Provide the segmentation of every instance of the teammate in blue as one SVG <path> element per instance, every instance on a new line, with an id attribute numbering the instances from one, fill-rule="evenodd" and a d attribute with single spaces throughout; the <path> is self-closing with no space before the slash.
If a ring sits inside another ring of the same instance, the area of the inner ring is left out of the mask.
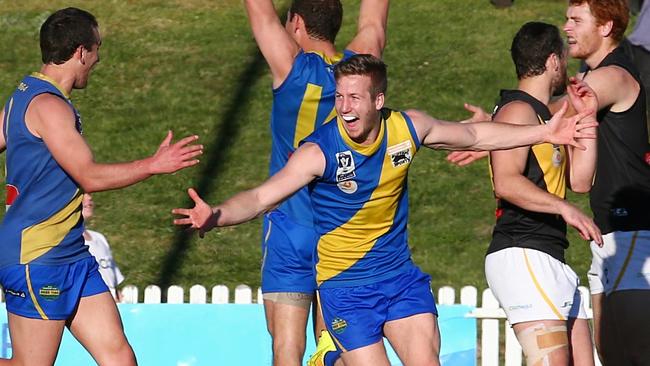
<path id="1" fill-rule="evenodd" d="M 234 225 L 250 220 L 268 211 L 303 187 L 308 185 L 315 214 L 315 225 L 319 238 L 315 263 L 321 306 L 328 331 L 335 341 L 347 366 L 389 364 L 381 337 L 387 337 L 405 365 L 437 365 L 440 342 L 437 324 L 437 313 L 428 277 L 413 264 L 408 247 L 406 227 L 408 210 L 407 171 L 420 145 L 432 148 L 459 149 L 501 149 L 545 142 L 578 145 L 576 139 L 594 135 L 580 132 L 581 128 L 594 127 L 594 123 L 577 124 L 586 112 L 568 119 L 561 117 L 567 106 L 552 118 L 548 125 L 526 126 L 497 123 L 455 123 L 437 120 L 419 111 L 400 112 L 384 108 L 387 78 L 385 63 L 370 55 L 355 55 L 335 66 L 337 118 L 308 136 L 282 169 L 258 187 L 239 193 L 220 205 L 212 207 L 203 201 L 192 188 L 187 191 L 196 204 L 192 209 L 173 209 L 173 213 L 182 216 L 174 220 L 175 225 L 189 225 L 202 236 L 214 227 Z"/>
<path id="2" fill-rule="evenodd" d="M 270 176 L 284 167 L 301 140 L 335 116 L 334 105 L 335 84 L 333 68 L 336 63 L 356 53 L 366 53 L 381 57 L 385 42 L 385 33 L 389 0 L 362 0 L 357 34 L 341 54 L 336 49 L 333 43 L 341 25 L 343 8 L 340 0 L 292 0 L 284 27 L 280 22 L 271 0 L 249 0 L 245 3 L 254 37 L 270 69 L 273 82 L 273 103 L 270 123 L 272 139 L 272 150 L 270 160 Z M 264 217 L 263 241 L 262 288 L 267 326 L 273 340 L 273 357 L 275 365 L 301 365 L 304 353 L 306 325 L 316 286 L 312 263 L 312 257 L 318 237 L 314 230 L 312 207 L 305 187 Z M 319 316 L 315 316 L 317 336 L 324 327 Z M 326 337 L 319 342 L 319 349 L 329 346 Z"/>
<path id="3" fill-rule="evenodd" d="M 40 40 L 43 64 L 41 71 L 23 78 L 0 112 L 0 152 L 6 151 L 7 212 L 0 227 L 0 285 L 4 288 L 13 356 L 11 360 L 0 360 L 0 365 L 52 365 L 56 357 L 64 327 L 68 328 L 100 365 L 136 365 L 135 356 L 125 336 L 115 302 L 99 274 L 97 264 L 84 244 L 82 215 L 82 193 L 114 189 L 134 184 L 156 174 L 171 173 L 198 163 L 195 157 L 203 152 L 201 145 L 192 145 L 198 136 L 191 136 L 171 145 L 172 135 L 171 130 L 154 155 L 145 159 L 126 163 L 100 164 L 95 162 L 91 150 L 83 138 L 81 117 L 69 97 L 73 89 L 84 89 L 91 71 L 98 61 L 101 39 L 95 17 L 86 11 L 68 7 L 53 13 L 40 28 Z"/>

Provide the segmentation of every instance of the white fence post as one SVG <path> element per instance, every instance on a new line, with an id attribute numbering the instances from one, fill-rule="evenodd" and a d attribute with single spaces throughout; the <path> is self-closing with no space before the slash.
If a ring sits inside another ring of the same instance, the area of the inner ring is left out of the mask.
<path id="1" fill-rule="evenodd" d="M 212 293 L 211 297 L 213 305 L 214 304 L 225 304 L 229 302 L 229 288 L 224 285 L 217 285 L 212 288 Z"/>
<path id="2" fill-rule="evenodd" d="M 161 303 L 161 288 L 155 285 L 150 285 L 145 288 L 144 295 L 144 303 L 149 304 L 157 304 Z"/>
<path id="3" fill-rule="evenodd" d="M 442 286 L 438 291 L 438 304 L 443 305 L 451 305 L 455 303 L 455 289 L 450 286 Z"/>
<path id="4" fill-rule="evenodd" d="M 181 286 L 173 285 L 168 288 L 167 293 L 167 303 L 172 304 L 182 304 L 184 301 L 184 290 Z"/>
<path id="5" fill-rule="evenodd" d="M 522 349 L 509 322 L 507 320 L 504 322 L 505 342 L 505 366 L 522 366 Z"/>
<path id="6" fill-rule="evenodd" d="M 137 287 L 133 285 L 127 285 L 121 290 L 121 294 L 122 296 L 121 301 L 122 303 L 133 304 L 138 303 L 138 293 L 139 291 Z"/>
<path id="7" fill-rule="evenodd" d="M 206 288 L 200 285 L 196 284 L 190 288 L 190 294 L 189 303 L 192 304 L 205 304 L 206 302 L 207 296 L 207 292 Z"/>
<path id="8" fill-rule="evenodd" d="M 499 319 L 483 319 L 481 322 L 482 326 L 481 345 L 481 350 L 482 366 L 499 366 Z M 481 305 L 483 309 L 490 310 L 495 310 L 499 309 L 499 304 L 489 288 L 483 291 L 482 301 Z"/>
<path id="9" fill-rule="evenodd" d="M 252 291 L 250 287 L 246 285 L 240 284 L 235 289 L 235 301 L 233 301 L 237 304 L 251 304 L 252 302 Z"/>

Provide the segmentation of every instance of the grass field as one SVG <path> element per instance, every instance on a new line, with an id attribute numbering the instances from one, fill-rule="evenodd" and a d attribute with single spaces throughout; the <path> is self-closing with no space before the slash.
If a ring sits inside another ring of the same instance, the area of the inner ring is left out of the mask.
<path id="1" fill-rule="evenodd" d="M 79 6 L 97 15 L 103 37 L 101 59 L 86 90 L 73 92 L 73 99 L 83 118 L 85 135 L 100 162 L 111 162 L 141 158 L 153 153 L 169 128 L 178 136 L 197 133 L 206 147 L 200 166 L 170 176 L 155 177 L 126 189 L 95 194 L 96 216 L 88 226 L 106 234 L 127 282 L 143 288 L 147 284 L 190 286 L 194 284 L 259 285 L 261 221 L 215 231 L 202 240 L 172 227 L 171 208 L 189 206 L 185 188 L 195 187 L 213 204 L 240 190 L 254 186 L 266 177 L 270 145 L 268 123 L 271 101 L 269 72 L 253 41 L 241 0 L 46 1 L 27 0 L 4 3 L 0 10 L 0 96 L 3 102 L 24 75 L 39 69 L 38 28 L 51 11 L 66 6 Z M 486 0 L 396 0 L 391 3 L 385 59 L 389 67 L 388 107 L 421 109 L 441 119 L 459 120 L 467 116 L 461 103 L 470 102 L 491 110 L 500 88 L 513 88 L 517 83 L 509 55 L 509 44 L 516 30 L 526 21 L 539 20 L 562 26 L 566 1 L 556 0 L 518 0 L 512 8 L 497 10 Z M 410 245 L 416 262 L 433 277 L 433 286 L 470 284 L 484 289 L 483 258 L 491 233 L 494 205 L 485 161 L 463 169 L 447 164 L 444 152 L 423 149 L 413 163 L 409 180 L 411 198 Z M 571 231 L 567 260 L 584 279 L 590 256 L 587 244 Z M 354 34 L 359 1 L 345 1 L 344 25 L 336 42 L 342 49 Z M 570 197 L 584 206 L 585 197 Z M 280 9 L 288 2 L 276 2 Z"/>

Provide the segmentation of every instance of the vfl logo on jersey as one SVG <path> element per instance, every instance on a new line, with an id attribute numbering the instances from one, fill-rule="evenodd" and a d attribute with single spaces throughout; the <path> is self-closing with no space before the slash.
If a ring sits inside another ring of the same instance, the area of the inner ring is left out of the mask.
<path id="1" fill-rule="evenodd" d="M 336 334 L 340 334 L 344 332 L 347 326 L 347 322 L 343 319 L 337 317 L 333 319 L 331 323 L 332 329 Z"/>
<path id="2" fill-rule="evenodd" d="M 51 285 L 46 285 L 39 290 L 39 295 L 42 297 L 46 300 L 51 300 L 49 301 L 55 300 L 59 297 L 60 293 L 60 290 L 56 287 Z"/>
<path id="3" fill-rule="evenodd" d="M 554 167 L 558 167 L 561 166 L 563 159 L 561 151 L 561 147 L 558 145 L 553 145 L 552 163 Z"/>
<path id="4" fill-rule="evenodd" d="M 390 156 L 393 167 L 398 167 L 410 163 L 412 158 L 411 149 L 411 143 L 409 139 L 396 145 L 391 146 L 387 148 L 387 154 Z"/>
<path id="5" fill-rule="evenodd" d="M 21 92 L 25 92 L 28 88 L 28 84 L 27 86 L 26 84 L 22 82 L 18 85 L 17 89 L 21 91 Z"/>
<path id="6" fill-rule="evenodd" d="M 6 210 L 8 210 L 10 206 L 14 203 L 19 194 L 18 188 L 10 184 L 6 184 Z"/>
<path id="7" fill-rule="evenodd" d="M 353 194 L 357 191 L 358 187 L 357 183 L 353 180 L 349 180 L 337 183 L 338 188 L 345 193 L 349 194 Z"/>
<path id="8" fill-rule="evenodd" d="M 336 153 L 337 168 L 336 175 L 336 181 L 341 182 L 355 177 L 355 165 L 352 154 L 349 150 L 342 152 Z"/>

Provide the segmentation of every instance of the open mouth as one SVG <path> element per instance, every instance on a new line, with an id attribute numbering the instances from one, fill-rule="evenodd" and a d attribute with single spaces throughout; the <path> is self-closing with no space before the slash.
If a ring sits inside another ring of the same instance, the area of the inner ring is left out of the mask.
<path id="1" fill-rule="evenodd" d="M 358 120 L 359 118 L 355 116 L 344 115 L 343 117 L 342 115 L 343 120 L 347 123 L 352 123 Z"/>
<path id="2" fill-rule="evenodd" d="M 572 37 L 567 37 L 567 44 L 572 45 L 577 43 L 576 39 Z"/>

